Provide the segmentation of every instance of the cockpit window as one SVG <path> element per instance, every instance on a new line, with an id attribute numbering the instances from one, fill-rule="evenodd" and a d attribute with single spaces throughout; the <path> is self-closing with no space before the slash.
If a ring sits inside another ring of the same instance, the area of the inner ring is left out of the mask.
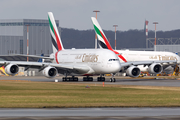
<path id="1" fill-rule="evenodd" d="M 118 59 L 109 59 L 109 61 L 118 61 Z"/>

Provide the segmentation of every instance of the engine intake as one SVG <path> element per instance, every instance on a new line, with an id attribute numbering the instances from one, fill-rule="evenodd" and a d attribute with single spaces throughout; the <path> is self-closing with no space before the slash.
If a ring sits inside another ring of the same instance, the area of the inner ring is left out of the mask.
<path id="1" fill-rule="evenodd" d="M 126 70 L 126 74 L 131 77 L 138 77 L 140 74 L 140 69 L 136 66 L 131 66 Z"/>
<path id="2" fill-rule="evenodd" d="M 43 73 L 46 77 L 51 78 L 55 77 L 57 74 L 57 69 L 54 67 L 49 66 L 47 67 L 43 70 Z"/>
<path id="3" fill-rule="evenodd" d="M 155 63 L 151 64 L 148 68 L 148 72 L 152 74 L 158 74 L 162 72 L 162 68 L 163 69 L 161 64 L 158 63 Z"/>
<path id="4" fill-rule="evenodd" d="M 19 69 L 18 65 L 14 64 L 10 64 L 5 67 L 5 72 L 9 75 L 14 75 L 18 73 Z"/>

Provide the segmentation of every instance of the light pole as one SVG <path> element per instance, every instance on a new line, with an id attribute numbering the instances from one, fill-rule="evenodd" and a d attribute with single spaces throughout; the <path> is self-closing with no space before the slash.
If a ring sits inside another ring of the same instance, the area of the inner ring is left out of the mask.
<path id="1" fill-rule="evenodd" d="M 145 20 L 145 24 L 146 32 L 145 30 L 146 34 L 146 48 L 148 48 L 148 40 L 147 42 L 148 36 L 148 22 L 150 21 Z"/>
<path id="2" fill-rule="evenodd" d="M 156 51 L 156 24 L 158 24 L 158 22 L 153 22 L 154 25 L 155 23 L 155 40 L 154 47 L 155 49 L 154 50 Z"/>
<path id="3" fill-rule="evenodd" d="M 97 49 L 97 35 L 95 33 L 95 49 Z M 96 20 L 97 18 L 97 12 L 101 12 L 97 10 L 92 11 L 95 12 L 96 12 Z"/>
<path id="4" fill-rule="evenodd" d="M 118 25 L 113 25 L 114 28 L 115 26 L 115 51 L 116 49 L 116 27 L 118 27 Z"/>
<path id="5" fill-rule="evenodd" d="M 29 27 L 28 29 L 29 25 L 27 25 L 27 55 L 30 55 L 29 54 Z M 29 61 L 29 57 L 27 56 L 27 61 Z"/>

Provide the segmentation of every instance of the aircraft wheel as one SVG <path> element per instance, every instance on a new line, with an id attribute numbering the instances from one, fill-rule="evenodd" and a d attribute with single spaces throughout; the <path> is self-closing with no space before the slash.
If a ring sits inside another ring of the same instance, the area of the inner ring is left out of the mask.
<path id="1" fill-rule="evenodd" d="M 63 81 L 67 81 L 67 78 L 65 77 L 63 77 Z"/>
<path id="2" fill-rule="evenodd" d="M 93 81 L 93 77 L 91 77 L 90 76 L 89 81 Z"/>
<path id="3" fill-rule="evenodd" d="M 69 76 L 69 81 L 74 81 L 74 78 L 70 77 Z"/>
<path id="4" fill-rule="evenodd" d="M 83 81 L 87 81 L 87 77 L 83 77 Z"/>
<path id="5" fill-rule="evenodd" d="M 102 81 L 105 81 L 105 77 L 102 77 Z"/>
<path id="6" fill-rule="evenodd" d="M 78 81 L 78 77 L 74 77 L 76 78 L 73 80 Z"/>

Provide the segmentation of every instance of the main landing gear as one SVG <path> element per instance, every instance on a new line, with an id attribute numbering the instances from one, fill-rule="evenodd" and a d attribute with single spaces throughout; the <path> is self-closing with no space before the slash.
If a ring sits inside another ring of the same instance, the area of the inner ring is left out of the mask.
<path id="1" fill-rule="evenodd" d="M 105 81 L 105 77 L 97 77 L 97 81 Z"/>
<path id="2" fill-rule="evenodd" d="M 78 81 L 78 77 L 73 77 L 75 76 L 70 77 L 66 77 L 68 76 L 64 77 L 63 76 L 62 81 Z"/>
<path id="3" fill-rule="evenodd" d="M 86 76 L 88 77 L 83 77 L 83 81 L 93 81 L 93 77 L 92 77 Z"/>
<path id="4" fill-rule="evenodd" d="M 97 81 L 102 82 L 100 81 L 105 81 L 105 77 L 101 77 L 103 76 L 101 73 L 100 77 L 97 77 Z"/>

